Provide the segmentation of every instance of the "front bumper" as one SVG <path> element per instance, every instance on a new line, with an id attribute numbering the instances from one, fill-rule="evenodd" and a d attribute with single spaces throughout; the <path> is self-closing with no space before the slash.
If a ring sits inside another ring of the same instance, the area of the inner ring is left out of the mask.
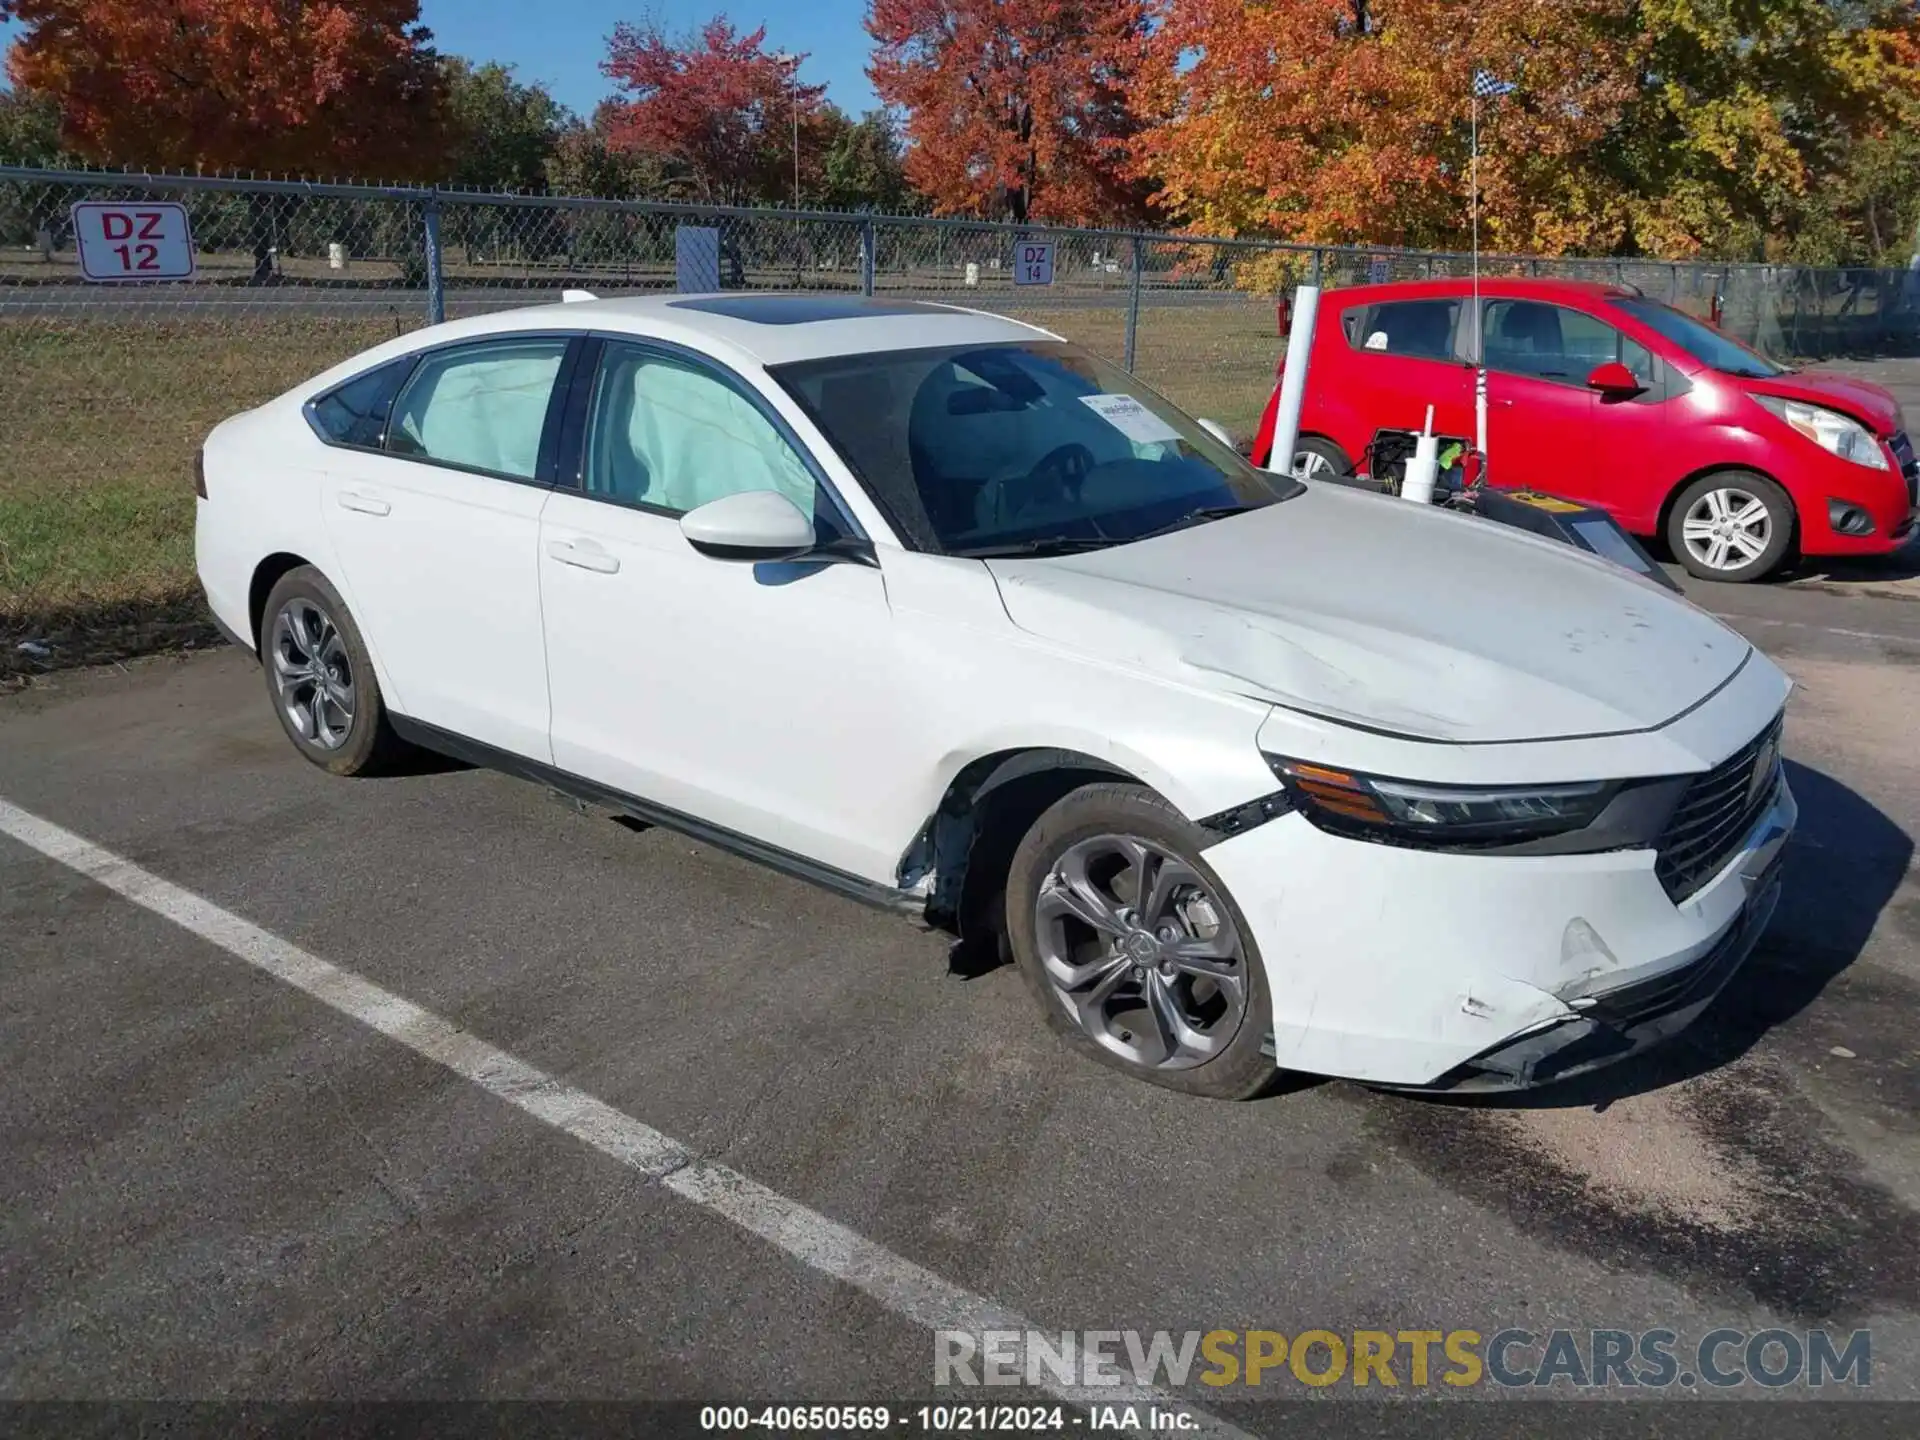
<path id="1" fill-rule="evenodd" d="M 1494 856 L 1402 849 L 1326 835 L 1297 814 L 1286 815 L 1209 848 L 1205 855 L 1235 901 L 1265 964 L 1273 1010 L 1273 1056 L 1281 1067 L 1401 1087 L 1456 1089 L 1512 1088 L 1559 1079 L 1623 1058 L 1685 1028 L 1728 982 L 1764 928 L 1777 898 L 1779 857 L 1797 819 L 1797 806 L 1783 777 L 1768 806 L 1712 880 L 1676 906 L 1656 878 L 1653 850 L 1558 856 Z"/>
<path id="2" fill-rule="evenodd" d="M 1823 453 L 1806 463 L 1804 475 L 1790 477 L 1799 519 L 1801 552 L 1810 555 L 1883 554 L 1906 543 L 1920 515 L 1920 466 L 1904 431 L 1881 446 L 1892 469 L 1871 470 Z M 1873 521 L 1870 535 L 1843 534 L 1831 524 L 1830 514 L 1835 505 L 1863 510 Z"/>

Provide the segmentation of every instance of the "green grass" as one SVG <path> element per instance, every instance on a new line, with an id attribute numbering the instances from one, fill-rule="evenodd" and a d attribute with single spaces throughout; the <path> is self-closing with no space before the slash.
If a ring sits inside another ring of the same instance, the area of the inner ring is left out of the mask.
<path id="1" fill-rule="evenodd" d="M 24 314 L 0 322 L 0 638 L 119 623 L 192 606 L 194 596 L 192 459 L 203 437 L 221 419 L 271 398 L 321 370 L 415 324 L 414 315 L 196 317 L 183 306 L 164 322 Z M 1190 410 L 1249 437 L 1272 384 L 1277 342 L 1271 305 L 1253 300 L 1244 305 L 1145 308 L 1139 321 L 1137 370 L 1144 379 Z M 1118 360 L 1124 354 L 1124 308 L 1058 309 L 1025 305 L 1004 310 Z"/>

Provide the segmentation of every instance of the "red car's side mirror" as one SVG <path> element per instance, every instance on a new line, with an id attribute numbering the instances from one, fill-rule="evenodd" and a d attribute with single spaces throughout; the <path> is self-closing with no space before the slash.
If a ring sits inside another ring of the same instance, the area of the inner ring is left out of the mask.
<path id="1" fill-rule="evenodd" d="M 1617 361 L 1604 363 L 1591 370 L 1586 382 L 1588 387 L 1605 395 L 1624 395 L 1637 394 L 1647 387 L 1623 364 Z"/>

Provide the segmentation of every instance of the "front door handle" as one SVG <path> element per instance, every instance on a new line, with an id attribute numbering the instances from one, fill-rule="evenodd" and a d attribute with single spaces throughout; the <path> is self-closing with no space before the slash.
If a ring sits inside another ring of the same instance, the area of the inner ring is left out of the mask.
<path id="1" fill-rule="evenodd" d="M 618 558 L 590 542 L 580 542 L 548 541 L 547 553 L 553 559 L 561 563 L 597 573 L 611 574 L 619 572 L 620 562 Z"/>
<path id="2" fill-rule="evenodd" d="M 337 497 L 337 503 L 344 509 L 375 516 L 385 516 L 391 513 L 391 503 L 377 497 L 351 491 L 341 491 Z"/>

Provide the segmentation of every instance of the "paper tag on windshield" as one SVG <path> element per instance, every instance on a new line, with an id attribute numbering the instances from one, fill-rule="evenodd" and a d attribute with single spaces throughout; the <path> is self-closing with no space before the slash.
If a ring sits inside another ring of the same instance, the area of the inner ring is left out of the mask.
<path id="1" fill-rule="evenodd" d="M 1154 443 L 1180 440 L 1179 432 L 1131 396 L 1112 394 L 1092 394 L 1077 398 L 1130 440 L 1141 443 Z"/>

